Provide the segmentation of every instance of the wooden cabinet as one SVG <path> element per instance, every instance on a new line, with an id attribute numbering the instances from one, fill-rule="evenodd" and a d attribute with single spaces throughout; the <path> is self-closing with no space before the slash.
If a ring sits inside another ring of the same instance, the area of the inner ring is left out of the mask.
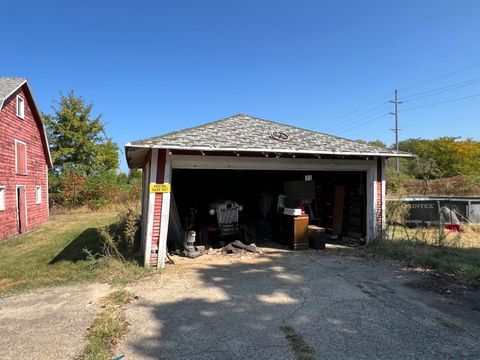
<path id="1" fill-rule="evenodd" d="M 306 215 L 296 217 L 280 214 L 273 219 L 272 230 L 273 240 L 289 246 L 293 250 L 306 250 L 309 248 L 308 233 L 308 227 L 309 217 Z"/>

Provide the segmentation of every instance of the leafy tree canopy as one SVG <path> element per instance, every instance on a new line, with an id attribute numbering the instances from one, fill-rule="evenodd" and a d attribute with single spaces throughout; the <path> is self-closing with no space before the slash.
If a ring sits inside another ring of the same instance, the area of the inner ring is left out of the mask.
<path id="1" fill-rule="evenodd" d="M 101 173 L 107 171 L 116 171 L 119 166 L 119 160 L 118 147 L 111 139 L 106 136 L 104 125 L 101 121 L 101 114 L 94 118 L 92 115 L 93 103 L 87 104 L 81 96 L 76 96 L 72 90 L 67 95 L 61 94 L 60 98 L 52 108 L 53 114 L 44 116 L 54 167 L 55 174 L 61 174 L 66 171 L 70 171 L 87 176 Z"/>
<path id="2" fill-rule="evenodd" d="M 354 140 L 357 142 L 364 144 L 366 144 L 382 148 L 387 148 L 387 145 L 383 142 L 381 140 L 377 140 L 369 141 L 362 140 L 358 139 L 360 140 Z"/>
<path id="3" fill-rule="evenodd" d="M 400 150 L 410 152 L 416 154 L 421 158 L 435 164 L 438 168 L 435 172 L 435 177 L 451 177 L 459 175 L 463 175 L 480 176 L 480 168 L 480 142 L 472 139 L 462 139 L 458 137 L 442 137 L 430 140 L 424 139 L 408 139 L 399 143 Z M 409 171 L 417 178 L 425 178 L 419 171 L 422 168 L 417 163 L 413 162 L 409 167 Z"/>
<path id="4" fill-rule="evenodd" d="M 409 152 L 418 156 L 417 160 L 405 159 L 400 159 L 400 174 L 397 176 L 394 170 L 395 164 L 395 160 L 390 158 L 387 163 L 387 170 L 389 174 L 389 178 L 401 176 L 401 177 L 421 179 L 425 181 L 433 179 L 451 177 L 462 175 L 480 177 L 480 141 L 469 138 L 465 139 L 458 137 L 441 137 L 434 139 L 410 138 L 399 143 L 399 150 Z M 358 142 L 386 148 L 387 146 L 380 140 L 369 141 L 355 140 Z M 388 148 L 394 148 L 393 145 Z"/>

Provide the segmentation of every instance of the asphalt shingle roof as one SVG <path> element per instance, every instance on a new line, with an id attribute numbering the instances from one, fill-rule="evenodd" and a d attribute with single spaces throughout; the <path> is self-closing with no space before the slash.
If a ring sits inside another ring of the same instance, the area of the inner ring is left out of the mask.
<path id="1" fill-rule="evenodd" d="M 4 77 L 0 77 L 0 108 L 1 108 L 5 99 L 14 91 L 20 86 L 27 81 L 23 78 Z"/>
<path id="2" fill-rule="evenodd" d="M 323 154 L 395 156 L 410 156 L 410 154 L 373 146 L 342 138 L 254 117 L 244 114 L 238 114 L 227 118 L 191 128 L 182 130 L 151 138 L 132 142 L 125 146 L 130 147 L 150 147 L 170 149 L 199 150 L 209 151 L 213 150 L 220 151 L 267 151 L 283 153 L 300 153 Z"/>

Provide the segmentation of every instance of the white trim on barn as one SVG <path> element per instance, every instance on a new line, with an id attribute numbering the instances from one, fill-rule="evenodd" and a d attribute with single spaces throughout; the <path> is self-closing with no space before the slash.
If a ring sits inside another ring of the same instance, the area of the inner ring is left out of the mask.
<path id="1" fill-rule="evenodd" d="M 16 139 L 14 139 L 15 153 L 15 175 L 27 176 L 28 175 L 27 150 L 27 143 L 23 141 Z M 17 147 L 17 143 L 20 143 L 24 145 L 25 147 L 25 160 L 24 158 L 25 166 L 25 173 L 21 174 L 18 171 L 18 158 Z"/>
<path id="2" fill-rule="evenodd" d="M 28 223 L 29 225 L 28 216 L 28 211 L 27 192 L 27 188 L 25 184 L 17 184 L 15 190 L 16 207 L 17 221 L 17 227 L 19 228 L 20 223 L 19 214 L 19 206 L 18 189 L 20 188 L 24 188 L 25 194 L 24 204 L 25 208 L 25 220 L 26 222 L 25 227 L 25 231 L 27 232 L 29 228 Z"/>
<path id="3" fill-rule="evenodd" d="M 18 95 L 16 97 L 16 116 L 21 119 L 24 120 L 25 116 L 25 100 L 22 96 Z"/>
<path id="4" fill-rule="evenodd" d="M 6 190 L 5 191 L 6 187 L 5 185 L 0 185 L 0 211 L 4 211 L 5 209 L 5 202 L 6 194 L 5 196 Z"/>

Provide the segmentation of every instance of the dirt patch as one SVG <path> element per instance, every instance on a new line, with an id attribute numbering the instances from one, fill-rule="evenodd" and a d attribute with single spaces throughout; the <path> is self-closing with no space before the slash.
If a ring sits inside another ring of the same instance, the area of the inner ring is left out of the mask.
<path id="1" fill-rule="evenodd" d="M 80 353 L 85 344 L 86 329 L 91 325 L 96 311 L 95 303 L 109 292 L 110 286 L 102 284 L 81 284 L 73 286 L 52 287 L 6 298 L 0 298 L 0 334 L 0 352 L 2 359 L 27 359 L 32 357 L 42 359 L 73 359 Z"/>
<path id="2" fill-rule="evenodd" d="M 480 302 L 480 287 L 478 283 L 467 284 L 459 282 L 456 277 L 443 274 L 439 274 L 431 271 L 423 273 L 421 277 L 415 280 L 407 282 L 404 284 L 412 288 L 430 291 L 447 296 L 463 297 L 474 298 L 476 294 Z"/>
<path id="3" fill-rule="evenodd" d="M 411 281 L 408 281 L 404 284 L 408 287 L 438 294 L 450 301 L 461 304 L 470 309 L 477 312 L 480 312 L 480 286 L 477 284 L 465 284 L 458 282 L 458 279 L 453 276 L 431 272 L 423 273 L 421 277 Z M 447 320 L 439 322 L 449 328 L 453 329 L 457 328 L 455 324 Z"/>
<path id="4" fill-rule="evenodd" d="M 420 278 L 412 281 L 406 282 L 405 285 L 414 288 L 433 292 L 447 296 L 465 296 L 467 293 L 478 292 L 480 288 L 477 284 L 470 285 L 459 283 L 455 277 L 443 274 L 439 274 L 434 272 L 430 272 L 426 273 L 423 273 Z"/>

